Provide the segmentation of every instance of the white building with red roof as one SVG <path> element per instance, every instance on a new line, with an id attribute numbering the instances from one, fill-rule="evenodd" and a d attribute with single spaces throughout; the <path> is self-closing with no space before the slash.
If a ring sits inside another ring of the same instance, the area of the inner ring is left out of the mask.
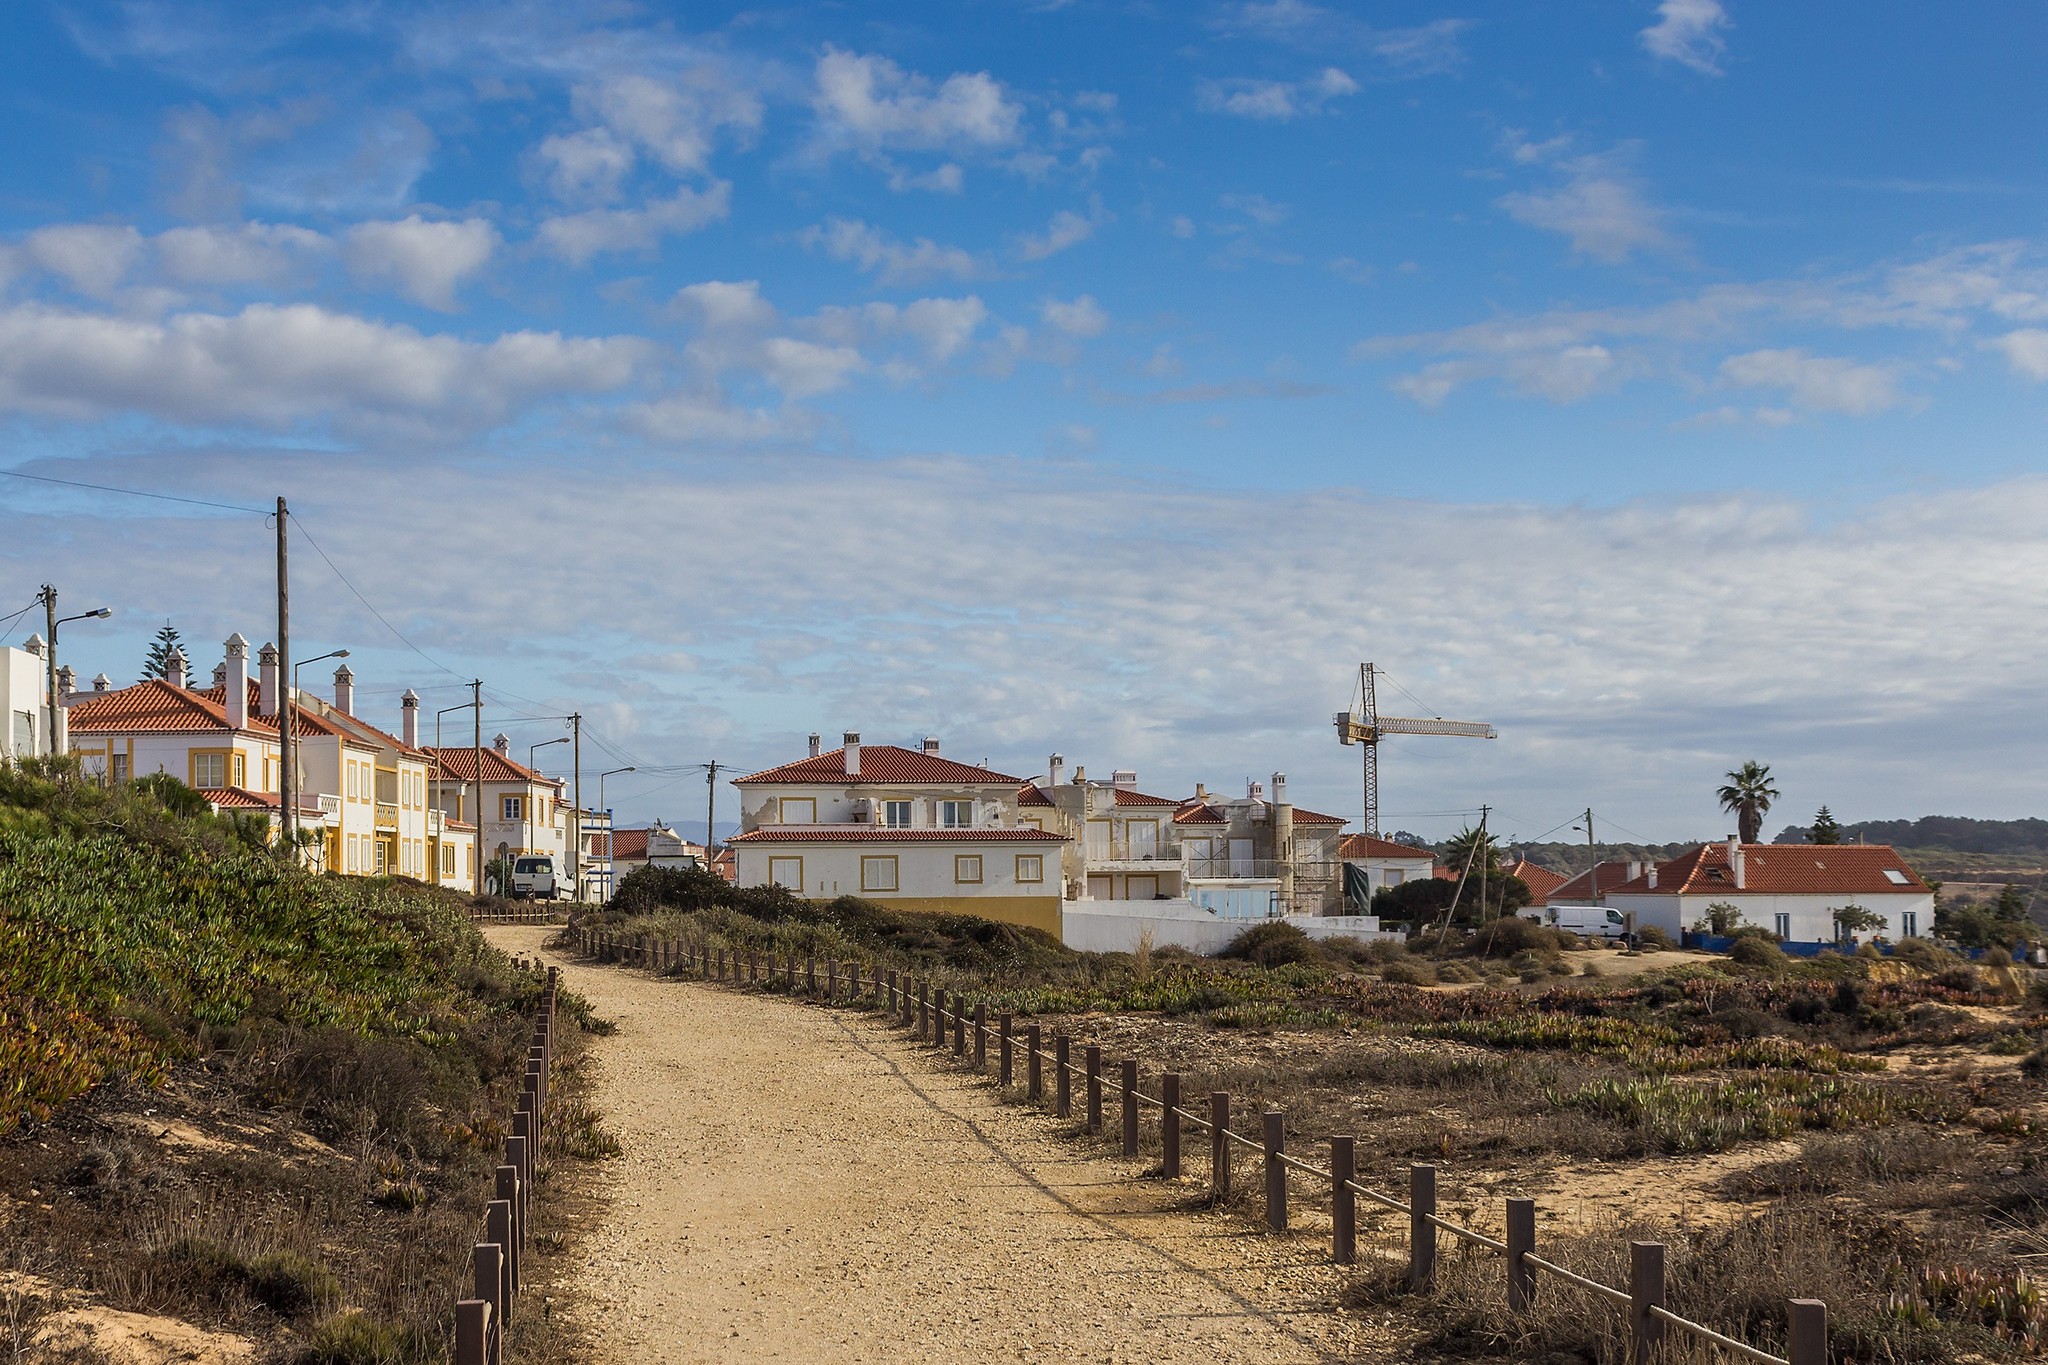
<path id="1" fill-rule="evenodd" d="M 808 757 L 739 779 L 741 833 L 730 840 L 739 885 L 781 885 L 811 900 L 857 895 L 897 909 L 971 914 L 1061 934 L 1063 835 L 1020 818 L 1021 779 L 945 758 L 936 739 L 925 739 L 918 749 L 862 744 L 858 732 L 848 731 L 841 748 L 826 752 L 813 734 Z"/>
<path id="2" fill-rule="evenodd" d="M 502 860 L 530 854 L 552 857 L 560 877 L 567 878 L 572 806 L 563 799 L 566 784 L 512 758 L 509 738 L 500 733 L 487 748 L 425 745 L 431 799 L 447 819 L 467 823 L 478 830 L 486 860 Z"/>
<path id="3" fill-rule="evenodd" d="M 1833 942 L 1845 937 L 1838 929 L 1837 912 L 1852 905 L 1883 918 L 1883 928 L 1861 931 L 1862 938 L 1883 937 L 1892 941 L 1932 934 L 1935 893 L 1891 846 L 1881 845 L 1742 844 L 1731 836 L 1726 842 L 1705 844 L 1676 858 L 1644 867 L 1634 875 L 1601 888 L 1601 904 L 1634 916 L 1638 927 L 1657 926 L 1673 937 L 1703 921 L 1709 906 L 1726 903 L 1740 912 L 1742 924 L 1759 926 L 1790 942 Z"/>
<path id="4" fill-rule="evenodd" d="M 1365 879 L 1369 897 L 1384 889 L 1419 880 L 1428 880 L 1434 875 L 1435 857 L 1433 851 L 1401 844 L 1395 841 L 1359 833 L 1343 836 L 1339 848 L 1339 857 L 1348 866 L 1358 869 Z"/>

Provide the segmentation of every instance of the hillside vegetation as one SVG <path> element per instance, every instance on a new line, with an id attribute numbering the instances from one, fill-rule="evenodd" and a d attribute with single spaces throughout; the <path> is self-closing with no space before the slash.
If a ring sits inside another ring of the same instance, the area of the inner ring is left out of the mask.
<path id="1" fill-rule="evenodd" d="M 254 1340 L 265 1358 L 397 1362 L 438 1358 L 499 1133 L 494 1116 L 508 1111 L 539 983 L 482 942 L 459 899 L 412 883 L 313 876 L 273 860 L 251 828 L 210 814 L 191 792 L 165 779 L 103 789 L 60 764 L 0 767 L 0 1271 L 26 1272 L 45 1293 L 5 1305 L 14 1320 L 83 1303 L 164 1315 Z"/>

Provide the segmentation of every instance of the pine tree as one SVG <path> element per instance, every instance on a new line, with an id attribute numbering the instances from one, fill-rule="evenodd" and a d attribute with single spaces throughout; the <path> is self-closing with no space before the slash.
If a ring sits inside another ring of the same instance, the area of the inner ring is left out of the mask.
<path id="1" fill-rule="evenodd" d="M 1814 817 L 1809 834 L 1809 842 L 1813 844 L 1832 845 L 1841 843 L 1841 828 L 1826 805 L 1822 805 Z"/>
<path id="2" fill-rule="evenodd" d="M 181 634 L 167 621 L 154 637 L 141 672 L 144 678 L 163 678 L 167 676 L 171 653 L 181 642 Z"/>

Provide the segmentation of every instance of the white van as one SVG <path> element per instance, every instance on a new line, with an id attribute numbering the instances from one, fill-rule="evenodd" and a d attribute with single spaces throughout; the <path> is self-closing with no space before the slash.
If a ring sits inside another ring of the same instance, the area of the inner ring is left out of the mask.
<path id="1" fill-rule="evenodd" d="M 553 857 L 548 855 L 519 855 L 513 859 L 511 878 L 510 896 L 515 899 L 559 899 L 568 895 L 568 889 Z"/>
<path id="2" fill-rule="evenodd" d="M 1626 938 L 1628 931 L 1626 921 L 1622 913 L 1603 905 L 1561 905 L 1524 907 L 1516 913 L 1520 916 L 1575 935 L 1619 939 Z"/>

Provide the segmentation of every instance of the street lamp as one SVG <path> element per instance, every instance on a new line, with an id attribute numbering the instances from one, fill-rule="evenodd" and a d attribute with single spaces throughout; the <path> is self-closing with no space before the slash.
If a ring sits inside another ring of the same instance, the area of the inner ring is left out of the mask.
<path id="1" fill-rule="evenodd" d="M 534 756 L 538 748 L 571 742 L 569 736 L 563 736 L 529 746 L 529 761 L 527 768 L 537 774 L 534 762 Z M 529 794 L 526 813 L 527 837 L 527 847 L 531 852 L 534 826 L 531 795 Z"/>
<path id="2" fill-rule="evenodd" d="M 633 765 L 601 773 L 599 777 L 600 791 L 600 806 L 605 812 L 606 853 L 603 902 L 608 903 L 611 896 L 614 867 L 615 823 L 611 809 L 604 798 L 604 783 L 608 776 L 634 772 L 638 770 Z"/>
<path id="3" fill-rule="evenodd" d="M 348 649 L 339 649 L 294 663 L 290 684 L 280 702 L 279 726 L 282 767 L 280 786 L 280 816 L 291 857 L 297 858 L 298 809 L 300 796 L 296 738 L 296 699 L 298 670 L 307 664 L 350 657 Z"/>
<path id="4" fill-rule="evenodd" d="M 440 806 L 442 775 L 445 770 L 445 763 L 441 741 L 441 718 L 445 715 L 464 710 L 476 710 L 480 708 L 480 700 L 474 700 L 439 710 L 435 713 L 435 729 L 434 806 L 441 815 L 445 836 L 447 816 Z M 476 841 L 482 841 L 480 816 L 475 822 L 477 830 Z M 481 802 L 482 785 L 480 770 L 477 776 L 478 795 Z M 438 884 L 439 876 L 437 863 L 436 880 Z M 480 891 L 480 886 L 474 889 Z"/>
<path id="5" fill-rule="evenodd" d="M 57 635 L 59 625 L 86 619 L 104 619 L 112 616 L 112 609 L 104 607 L 69 617 L 57 618 L 56 613 L 57 591 L 52 585 L 44 584 L 40 595 L 45 606 L 48 637 L 46 656 L 48 717 L 47 724 L 47 741 L 52 755 L 62 755 L 68 748 L 62 724 L 57 685 Z"/>

